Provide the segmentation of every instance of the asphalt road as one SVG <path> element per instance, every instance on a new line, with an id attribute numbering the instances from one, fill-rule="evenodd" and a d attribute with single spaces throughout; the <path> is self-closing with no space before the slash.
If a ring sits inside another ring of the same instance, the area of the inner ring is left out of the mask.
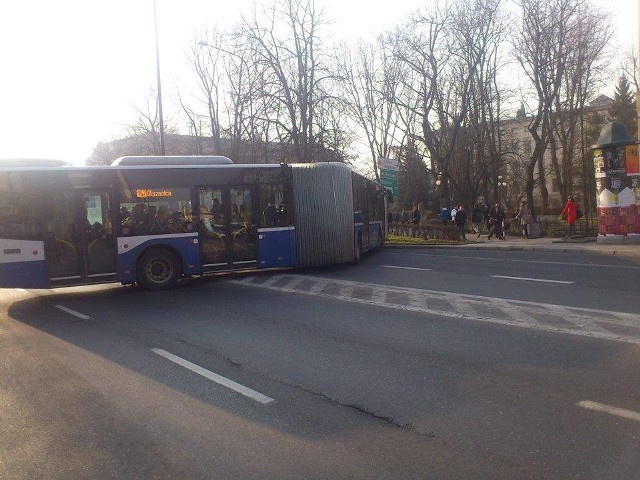
<path id="1" fill-rule="evenodd" d="M 154 293 L 114 285 L 42 291 L 0 290 L 0 479 L 132 478 L 295 479 L 305 478 L 632 479 L 640 472 L 640 298 L 638 260 L 582 254 L 387 248 L 368 257 L 359 265 L 295 272 L 279 272 L 197 279 L 168 292 Z"/>

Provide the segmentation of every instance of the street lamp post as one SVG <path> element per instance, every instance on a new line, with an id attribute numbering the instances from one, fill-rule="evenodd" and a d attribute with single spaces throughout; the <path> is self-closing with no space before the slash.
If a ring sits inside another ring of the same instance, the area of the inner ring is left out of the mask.
<path id="1" fill-rule="evenodd" d="M 449 180 L 450 179 L 446 178 L 446 184 L 443 183 L 443 172 L 438 172 L 435 184 L 439 187 L 442 186 L 441 193 L 441 201 L 447 200 L 447 202 L 452 203 L 450 196 L 451 195 L 450 188 Z M 444 193 L 446 189 L 446 194 Z"/>
<path id="2" fill-rule="evenodd" d="M 158 96 L 157 101 L 158 107 L 159 123 L 160 145 L 160 150 L 161 156 L 165 156 L 165 144 L 164 131 L 163 118 L 162 101 L 161 84 L 160 61 L 159 48 L 157 15 L 156 0 L 153 1 L 154 21 L 155 32 L 156 54 L 157 78 L 157 90 Z"/>
<path id="3" fill-rule="evenodd" d="M 500 198 L 500 191 L 506 191 L 507 184 L 504 180 L 502 175 L 498 175 L 498 184 L 497 182 L 499 194 L 499 200 Z M 501 196 L 504 197 L 504 195 Z"/>

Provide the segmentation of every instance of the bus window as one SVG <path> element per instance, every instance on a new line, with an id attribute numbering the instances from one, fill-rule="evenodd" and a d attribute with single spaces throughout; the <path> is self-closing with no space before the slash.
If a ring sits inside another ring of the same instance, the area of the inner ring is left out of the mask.
<path id="1" fill-rule="evenodd" d="M 11 239 L 15 239 L 34 240 L 41 236 L 37 228 L 38 214 L 37 203 L 35 195 L 24 191 L 19 175 L 10 173 L 4 173 L 0 175 L 0 238 Z"/>
<path id="2" fill-rule="evenodd" d="M 259 201 L 258 210 L 260 213 L 259 218 L 257 218 L 258 226 L 267 228 L 291 226 L 294 221 L 294 210 L 292 205 L 284 203 L 283 187 L 282 182 L 278 184 L 267 184 L 259 185 Z"/>
<path id="3" fill-rule="evenodd" d="M 122 235 L 126 236 L 133 235 L 152 235 L 188 232 L 192 230 L 192 210 L 190 188 L 136 188 L 129 190 L 122 190 L 121 195 L 120 222 Z"/>

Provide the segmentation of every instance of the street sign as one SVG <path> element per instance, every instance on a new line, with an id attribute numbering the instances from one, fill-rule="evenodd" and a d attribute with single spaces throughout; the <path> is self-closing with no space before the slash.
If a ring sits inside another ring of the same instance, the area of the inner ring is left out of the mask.
<path id="1" fill-rule="evenodd" d="M 382 171 L 383 170 L 395 171 L 395 172 L 399 171 L 399 164 L 398 160 L 391 159 L 380 157 L 378 159 L 378 169 Z"/>
<path id="2" fill-rule="evenodd" d="M 380 183 L 391 190 L 393 196 L 396 197 L 398 196 L 398 180 L 397 171 L 387 170 L 380 170 Z"/>

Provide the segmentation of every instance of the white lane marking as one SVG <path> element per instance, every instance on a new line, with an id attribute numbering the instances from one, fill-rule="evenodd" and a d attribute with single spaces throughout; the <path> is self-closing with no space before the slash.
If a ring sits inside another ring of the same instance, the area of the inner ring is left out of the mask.
<path id="1" fill-rule="evenodd" d="M 565 262 L 555 261 L 526 260 L 516 259 L 500 258 L 499 261 L 504 262 L 529 263 L 534 264 L 561 265 L 585 267 L 592 268 L 590 267 L 604 268 L 623 269 L 640 270 L 639 266 L 618 265 L 614 265 L 590 263 Z M 384 252 L 390 255 L 422 256 L 435 257 L 441 257 L 444 259 L 449 259 L 454 258 L 474 260 L 495 261 L 496 257 L 482 257 L 458 255 L 451 255 L 437 254 L 414 253 L 392 252 Z"/>
<path id="2" fill-rule="evenodd" d="M 175 355 L 160 348 L 153 348 L 151 351 L 171 361 L 208 379 L 256 401 L 263 404 L 267 404 L 274 401 L 274 399 L 217 374 Z"/>
<path id="3" fill-rule="evenodd" d="M 616 416 L 633 420 L 640 422 L 640 413 L 633 411 L 607 405 L 596 402 L 590 401 L 580 401 L 577 405 L 583 408 L 607 413 Z"/>
<path id="4" fill-rule="evenodd" d="M 430 271 L 433 269 L 427 268 L 426 268 L 406 267 L 402 266 L 384 265 L 380 265 L 385 268 L 402 269 L 411 270 L 426 271 Z"/>
<path id="5" fill-rule="evenodd" d="M 83 314 L 61 305 L 55 305 L 55 307 L 72 315 L 78 318 L 85 320 L 89 319 L 92 317 Z"/>
<path id="6" fill-rule="evenodd" d="M 638 314 L 572 307 L 528 301 L 499 299 L 492 297 L 366 283 L 304 275 L 274 275 L 269 282 L 263 282 L 263 277 L 248 276 L 237 280 L 229 280 L 229 283 L 296 294 L 308 295 L 386 308 L 418 312 L 453 318 L 463 318 L 476 321 L 527 328 L 556 333 L 562 333 L 636 344 L 640 344 L 640 318 Z M 372 290 L 370 295 L 362 295 L 358 292 L 363 288 Z M 618 327 L 625 327 L 622 333 Z"/>
<path id="7" fill-rule="evenodd" d="M 542 282 L 548 283 L 565 284 L 572 284 L 575 282 L 569 281 L 563 281 L 546 279 L 542 279 L 522 277 L 507 276 L 495 275 L 491 275 L 492 278 L 497 278 L 517 280 L 525 281 Z"/>

